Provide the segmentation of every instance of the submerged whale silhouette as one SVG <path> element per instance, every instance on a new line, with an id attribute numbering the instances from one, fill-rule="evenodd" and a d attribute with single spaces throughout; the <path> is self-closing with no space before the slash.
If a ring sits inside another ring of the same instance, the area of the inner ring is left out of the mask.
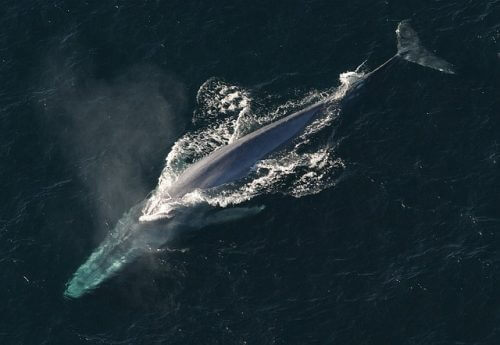
<path id="1" fill-rule="evenodd" d="M 248 175 L 253 166 L 260 160 L 278 150 L 300 134 L 312 121 L 319 117 L 332 99 L 326 99 L 304 109 L 265 126 L 220 148 L 193 164 L 184 171 L 167 191 L 171 198 L 179 198 L 197 189 L 203 190 L 221 186 L 238 180 Z M 71 298 L 77 298 L 92 290 L 105 280 L 117 272 L 126 264 L 132 261 L 147 250 L 157 250 L 169 239 L 170 230 L 181 224 L 192 224 L 200 223 L 199 219 L 191 213 L 187 215 L 180 214 L 160 225 L 156 222 L 148 222 L 146 217 L 139 217 L 144 201 L 134 207 L 120 219 L 115 228 L 84 264 L 79 267 L 67 285 L 64 295 Z M 354 97 L 367 80 L 381 71 L 398 58 L 402 59 L 449 74 L 454 74 L 452 65 L 431 53 L 422 46 L 416 33 L 407 20 L 398 24 L 397 31 L 398 49 L 396 54 L 381 65 L 352 84 L 342 99 L 342 103 L 348 101 Z M 259 209 L 240 209 L 231 214 L 230 210 L 225 210 L 216 215 L 209 215 L 202 221 L 203 225 L 218 222 L 237 217 L 257 213 Z"/>

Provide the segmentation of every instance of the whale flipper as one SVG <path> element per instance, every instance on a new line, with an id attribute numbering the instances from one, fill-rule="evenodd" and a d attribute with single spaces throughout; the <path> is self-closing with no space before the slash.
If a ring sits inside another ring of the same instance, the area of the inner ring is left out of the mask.
<path id="1" fill-rule="evenodd" d="M 453 65 L 442 59 L 436 56 L 424 47 L 423 47 L 417 34 L 410 24 L 410 20 L 404 20 L 398 24 L 396 31 L 398 43 L 397 41 L 398 52 L 397 55 L 408 61 L 446 73 L 451 74 L 455 74 L 453 67 Z"/>
<path id="2" fill-rule="evenodd" d="M 225 223 L 230 222 L 244 218 L 253 216 L 261 212 L 266 207 L 262 206 L 248 207 L 235 207 L 218 211 L 214 214 L 211 215 L 205 219 L 205 225 L 212 225 L 221 224 Z"/>

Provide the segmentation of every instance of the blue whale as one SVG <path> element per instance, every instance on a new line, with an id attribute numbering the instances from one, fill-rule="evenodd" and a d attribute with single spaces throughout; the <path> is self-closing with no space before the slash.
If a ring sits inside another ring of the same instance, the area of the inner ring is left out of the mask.
<path id="1" fill-rule="evenodd" d="M 334 100 L 326 99 L 265 126 L 220 148 L 193 164 L 184 171 L 167 191 L 171 198 L 179 198 L 197 189 L 204 190 L 224 185 L 245 178 L 257 162 L 281 148 L 303 132 L 304 128 L 324 113 L 325 108 Z M 67 284 L 64 295 L 69 298 L 77 298 L 96 288 L 100 284 L 116 273 L 147 250 L 156 250 L 166 243 L 173 229 L 183 225 L 204 225 L 237 217 L 256 213 L 257 209 L 240 209 L 236 211 L 224 210 L 215 217 L 209 215 L 201 221 L 197 216 L 204 212 L 178 213 L 164 224 L 139 221 L 140 210 L 145 206 L 143 202 L 135 206 L 120 219 L 113 230 L 102 243 L 78 269 Z M 418 37 L 408 21 L 403 21 L 397 26 L 398 52 L 380 66 L 356 81 L 351 85 L 342 99 L 341 104 L 354 98 L 365 83 L 396 60 L 401 59 L 453 75 L 453 66 L 444 60 L 434 55 L 422 46 Z"/>

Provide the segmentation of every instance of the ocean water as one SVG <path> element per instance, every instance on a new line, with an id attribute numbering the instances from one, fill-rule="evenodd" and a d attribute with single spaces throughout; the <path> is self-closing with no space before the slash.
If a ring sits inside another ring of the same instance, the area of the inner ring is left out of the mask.
<path id="1" fill-rule="evenodd" d="M 0 4 L 0 196 L 0 344 L 498 344 L 500 340 L 500 82 L 500 4 L 499 0 L 461 1 L 230 1 L 54 2 L 6 0 Z M 177 170 L 235 138 L 322 98 L 340 94 L 348 71 L 369 72 L 396 53 L 395 28 L 402 19 L 409 19 L 426 47 L 455 66 L 456 75 L 448 75 L 400 60 L 378 75 L 348 107 L 333 108 L 289 149 L 258 164 L 252 178 L 225 193 L 200 197 L 217 211 L 241 207 L 262 210 L 257 214 L 180 233 L 158 252 L 143 255 L 89 294 L 75 300 L 63 297 L 67 281 L 132 206 L 148 198 L 151 214 L 164 214 L 166 205 L 155 191 Z"/>

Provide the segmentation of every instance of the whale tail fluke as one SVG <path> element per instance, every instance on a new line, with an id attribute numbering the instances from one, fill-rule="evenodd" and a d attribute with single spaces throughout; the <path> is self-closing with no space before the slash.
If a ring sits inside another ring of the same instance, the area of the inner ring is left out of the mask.
<path id="1" fill-rule="evenodd" d="M 401 21 L 396 29 L 397 39 L 398 56 L 408 61 L 446 73 L 451 74 L 455 74 L 453 65 L 442 59 L 436 56 L 424 47 L 423 47 L 417 34 L 410 24 L 410 20 Z"/>

